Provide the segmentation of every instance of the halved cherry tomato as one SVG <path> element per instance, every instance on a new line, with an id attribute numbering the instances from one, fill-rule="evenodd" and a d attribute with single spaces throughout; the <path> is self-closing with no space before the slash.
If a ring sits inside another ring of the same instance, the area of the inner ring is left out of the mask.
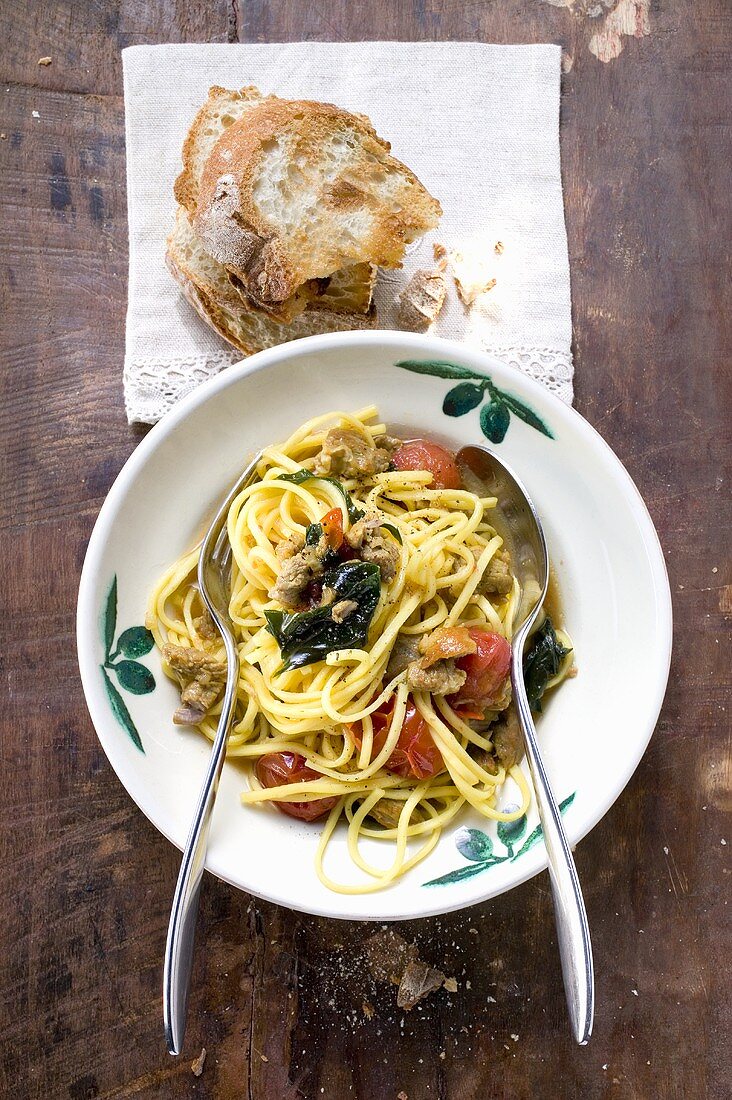
<path id="1" fill-rule="evenodd" d="M 497 633 L 479 628 L 471 627 L 468 632 L 478 648 L 476 652 L 459 658 L 456 663 L 458 668 L 466 672 L 467 676 L 466 682 L 457 693 L 448 697 L 451 704 L 455 703 L 459 708 L 484 711 L 500 698 L 510 671 L 511 659 L 511 647 L 507 640 Z"/>
<path id="2" fill-rule="evenodd" d="M 321 778 L 320 774 L 308 767 L 304 757 L 300 754 L 288 752 L 278 752 L 267 754 L 257 759 L 255 766 L 255 774 L 263 787 L 269 788 Z M 304 821 L 314 821 L 328 813 L 339 800 L 334 797 L 304 802 L 292 802 L 280 801 L 273 803 L 282 813 Z"/>
<path id="3" fill-rule="evenodd" d="M 432 441 L 425 439 L 416 439 L 402 445 L 392 456 L 392 464 L 399 470 L 415 470 L 431 472 L 433 479 L 430 488 L 443 489 L 459 489 L 462 485 L 460 474 L 453 455 L 447 449 Z"/>
<path id="4" fill-rule="evenodd" d="M 341 509 L 337 507 L 327 513 L 320 522 L 328 544 L 333 550 L 338 550 L 342 544 L 343 538 L 343 517 Z"/>
<path id="5" fill-rule="evenodd" d="M 428 727 L 409 695 L 404 720 L 397 744 L 385 766 L 387 770 L 403 777 L 413 776 L 419 779 L 428 778 L 444 768 L 444 762 Z M 372 761 L 384 747 L 395 706 L 395 698 L 393 697 L 372 714 L 373 740 L 371 757 Z M 359 748 L 362 742 L 362 724 L 358 722 L 352 725 L 350 729 Z"/>

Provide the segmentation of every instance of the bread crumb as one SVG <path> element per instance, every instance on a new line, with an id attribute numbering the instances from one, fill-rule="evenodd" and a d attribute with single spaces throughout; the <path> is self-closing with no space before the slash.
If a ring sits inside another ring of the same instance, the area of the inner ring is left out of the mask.
<path id="1" fill-rule="evenodd" d="M 451 256 L 455 282 L 459 296 L 465 305 L 471 306 L 479 296 L 492 290 L 496 284 L 496 279 L 492 275 L 485 258 L 481 255 L 454 252 Z"/>
<path id="2" fill-rule="evenodd" d="M 52 56 L 45 56 L 38 59 L 37 65 L 42 66 L 50 66 L 52 63 Z"/>
<path id="3" fill-rule="evenodd" d="M 36 110 L 34 110 L 30 113 L 32 113 L 32 117 L 36 119 L 40 119 L 40 113 Z"/>
<path id="4" fill-rule="evenodd" d="M 441 1061 L 444 1061 L 446 1057 L 446 1053 L 444 1050 L 439 1052 L 439 1057 Z"/>
<path id="5" fill-rule="evenodd" d="M 203 1047 L 200 1054 L 191 1064 L 191 1070 L 194 1076 L 200 1077 L 203 1071 L 206 1055 L 206 1048 Z"/>
<path id="6" fill-rule="evenodd" d="M 260 1052 L 260 1058 L 262 1062 L 267 1063 L 269 1062 L 269 1058 L 264 1054 Z"/>
<path id="7" fill-rule="evenodd" d="M 373 1018 L 374 1014 L 374 1009 L 371 1003 L 365 1000 L 362 1004 L 362 1009 L 364 1016 L 368 1019 Z"/>
<path id="8" fill-rule="evenodd" d="M 446 981 L 444 973 L 418 959 L 409 962 L 401 979 L 397 996 L 397 1007 L 410 1011 L 421 1000 L 432 992 L 440 988 Z"/>
<path id="9" fill-rule="evenodd" d="M 494 247 L 494 251 L 497 255 L 501 255 L 504 251 L 505 247 L 502 241 L 497 241 Z"/>
<path id="10" fill-rule="evenodd" d="M 437 266 L 437 270 L 443 272 L 446 270 L 448 262 L 448 252 L 444 245 L 436 241 L 433 245 L 433 257 Z"/>
<path id="11" fill-rule="evenodd" d="M 400 295 L 397 321 L 401 328 L 416 332 L 425 332 L 436 319 L 444 305 L 447 289 L 445 278 L 439 270 L 434 271 L 418 270 L 414 274 Z"/>
<path id="12" fill-rule="evenodd" d="M 449 977 L 445 979 L 443 984 L 445 989 L 449 992 L 453 993 L 457 992 L 458 986 L 456 979 L 453 977 Z"/>
<path id="13" fill-rule="evenodd" d="M 404 1091 L 400 1091 L 397 1095 L 397 1100 L 408 1100 L 408 1096 Z"/>
<path id="14" fill-rule="evenodd" d="M 0 135 L 0 140 L 6 140 L 7 138 L 7 136 L 5 132 L 1 132 Z"/>

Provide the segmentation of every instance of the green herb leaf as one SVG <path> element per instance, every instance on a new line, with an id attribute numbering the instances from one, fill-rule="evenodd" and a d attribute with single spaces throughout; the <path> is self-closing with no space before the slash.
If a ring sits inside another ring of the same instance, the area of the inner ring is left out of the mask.
<path id="1" fill-rule="evenodd" d="M 117 578 L 115 574 L 109 590 L 103 616 L 102 631 L 105 648 L 105 657 L 109 658 L 112 648 L 116 629 L 117 611 Z"/>
<path id="2" fill-rule="evenodd" d="M 151 632 L 145 626 L 137 626 L 126 629 L 120 636 L 116 648 L 128 658 L 137 658 L 145 655 L 151 651 L 154 645 L 154 638 Z"/>
<path id="3" fill-rule="evenodd" d="M 480 426 L 485 436 L 493 443 L 500 443 L 504 439 L 510 423 L 510 414 L 507 405 L 501 401 L 492 400 L 481 409 L 480 416 Z"/>
<path id="4" fill-rule="evenodd" d="M 365 513 L 352 499 L 349 493 L 337 478 L 322 477 L 304 468 L 289 474 L 279 475 L 278 479 L 298 485 L 312 479 L 324 481 L 334 486 L 343 497 L 351 523 L 355 523 L 359 519 L 363 517 Z"/>
<path id="5" fill-rule="evenodd" d="M 152 692 L 156 685 L 152 672 L 143 665 L 135 661 L 129 660 L 123 660 L 112 666 L 117 674 L 120 684 L 131 693 L 138 695 L 146 694 Z"/>
<path id="6" fill-rule="evenodd" d="M 401 545 L 403 541 L 400 531 L 393 525 L 385 523 L 380 526 L 386 530 L 394 537 L 397 542 Z"/>
<path id="7" fill-rule="evenodd" d="M 462 881 L 471 878 L 496 864 L 504 861 L 506 857 L 494 857 L 481 862 L 474 862 L 462 867 L 449 872 L 437 878 L 423 883 L 423 886 L 434 886 L 450 884 Z"/>
<path id="8" fill-rule="evenodd" d="M 482 380 L 484 375 L 448 361 L 436 360 L 405 360 L 396 362 L 395 366 L 419 374 L 434 376 L 446 379 L 475 379 Z"/>
<path id="9" fill-rule="evenodd" d="M 471 382 L 463 382 L 449 391 L 443 400 L 443 412 L 447 415 L 453 417 L 463 416 L 479 405 L 483 398 L 485 385 L 476 385 Z"/>
<path id="10" fill-rule="evenodd" d="M 512 412 L 528 425 L 534 428 L 549 438 L 553 439 L 554 435 L 545 423 L 530 407 L 526 405 L 514 396 L 503 391 L 498 391 L 502 400 L 511 412 Z"/>
<path id="11" fill-rule="evenodd" d="M 137 729 L 122 698 L 111 681 L 103 665 L 100 668 L 103 676 L 108 698 L 113 712 L 118 721 L 126 731 L 137 748 L 144 753 L 145 751 Z"/>
<path id="12" fill-rule="evenodd" d="M 528 701 L 533 711 L 541 712 L 541 699 L 550 680 L 559 673 L 563 659 L 571 651 L 560 644 L 557 638 L 551 619 L 547 616 L 539 629 L 533 636 L 523 661 L 523 669 Z"/>
<path id="13" fill-rule="evenodd" d="M 319 523 L 312 523 L 306 528 L 305 543 L 308 546 L 317 546 L 323 534 L 323 526 Z"/>
<path id="14" fill-rule="evenodd" d="M 455 843 L 458 850 L 466 859 L 476 862 L 483 862 L 492 855 L 493 845 L 490 836 L 481 830 L 466 828 L 460 828 L 455 837 Z"/>
<path id="15" fill-rule="evenodd" d="M 328 653 L 341 649 L 364 646 L 368 637 L 368 630 L 380 597 L 380 569 L 374 564 L 354 560 L 341 563 L 326 571 L 323 577 L 323 585 L 335 590 L 334 604 L 345 599 L 356 601 L 357 607 L 342 623 L 336 623 L 332 617 L 332 605 L 303 612 L 264 611 L 268 630 L 278 643 L 283 660 L 282 671 L 305 666 L 324 659 Z"/>

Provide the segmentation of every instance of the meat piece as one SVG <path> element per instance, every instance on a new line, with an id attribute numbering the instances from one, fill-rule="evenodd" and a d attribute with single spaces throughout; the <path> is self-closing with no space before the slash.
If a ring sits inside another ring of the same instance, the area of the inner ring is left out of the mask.
<path id="1" fill-rule="evenodd" d="M 362 561 L 373 563 L 379 566 L 382 581 L 387 584 L 395 575 L 400 555 L 398 545 L 395 540 L 380 533 L 379 529 L 383 523 L 383 517 L 374 511 L 369 511 L 346 532 L 345 541 L 351 549 L 357 550 Z"/>
<path id="2" fill-rule="evenodd" d="M 339 601 L 332 606 L 331 615 L 334 622 L 339 623 L 343 622 L 359 607 L 356 601 L 348 599 L 344 599 Z"/>
<path id="3" fill-rule="evenodd" d="M 202 613 L 193 620 L 195 628 L 199 636 L 205 640 L 210 641 L 219 639 L 219 634 L 208 608 L 204 606 Z"/>
<path id="4" fill-rule="evenodd" d="M 305 544 L 305 538 L 300 532 L 296 532 L 288 538 L 278 543 L 275 549 L 275 554 L 280 562 L 287 561 L 301 551 Z"/>
<path id="5" fill-rule="evenodd" d="M 496 757 L 506 770 L 519 763 L 524 754 L 524 740 L 515 706 L 510 704 L 491 729 L 491 737 Z"/>
<path id="6" fill-rule="evenodd" d="M 409 962 L 403 973 L 397 996 L 397 1007 L 409 1011 L 421 1000 L 430 993 L 440 988 L 446 980 L 444 973 L 431 967 L 420 959 L 417 959 Z"/>
<path id="7" fill-rule="evenodd" d="M 198 724 L 219 696 L 226 678 L 227 664 L 216 659 L 206 652 L 189 647 L 182 647 L 166 644 L 161 651 L 163 659 L 179 677 L 183 689 L 181 693 L 181 706 L 174 712 L 173 721 L 177 724 Z"/>
<path id="8" fill-rule="evenodd" d="M 477 587 L 476 592 L 481 595 L 506 595 L 513 589 L 513 578 L 510 571 L 511 561 L 509 552 L 505 549 L 501 549 L 494 556 L 489 563 Z M 473 550 L 477 559 L 480 555 L 481 550 Z"/>
<path id="9" fill-rule="evenodd" d="M 423 669 L 427 669 L 438 661 L 451 658 L 455 659 L 476 652 L 477 646 L 465 627 L 440 627 L 422 639 L 420 649 L 423 654 L 420 664 Z"/>
<path id="10" fill-rule="evenodd" d="M 274 586 L 269 593 L 270 597 L 288 608 L 295 609 L 302 605 L 309 585 L 324 572 L 323 560 L 328 550 L 327 540 L 322 536 L 316 547 L 306 545 L 292 556 L 286 558 L 283 562 L 281 571 Z"/>
<path id="11" fill-rule="evenodd" d="M 380 528 L 383 522 L 382 517 L 377 511 L 367 511 L 365 515 L 354 523 L 345 534 L 345 541 L 351 549 L 360 550 L 371 533 Z"/>
<path id="12" fill-rule="evenodd" d="M 390 464 L 390 452 L 388 448 L 380 445 L 381 439 L 375 445 L 365 436 L 357 431 L 349 429 L 331 429 L 325 437 L 322 448 L 315 461 L 314 472 L 320 476 L 340 476 L 346 478 L 362 479 L 387 470 Z"/>
<path id="13" fill-rule="evenodd" d="M 425 332 L 436 319 L 443 307 L 447 291 L 447 285 L 444 275 L 439 271 L 418 270 L 414 274 L 400 296 L 397 322 L 400 328 L 416 332 Z"/>
<path id="14" fill-rule="evenodd" d="M 404 803 L 387 798 L 382 798 L 369 812 L 369 816 L 386 828 L 397 828 Z M 425 817 L 419 807 L 415 805 L 410 818 L 410 822 L 422 821 Z"/>
<path id="15" fill-rule="evenodd" d="M 411 662 L 416 661 L 419 656 L 419 644 L 416 638 L 408 635 L 398 634 L 392 648 L 385 675 L 387 681 L 392 679 L 405 670 Z"/>
<path id="16" fill-rule="evenodd" d="M 426 691 L 436 695 L 450 695 L 460 690 L 465 682 L 467 677 L 465 672 L 457 668 L 454 659 L 439 659 L 425 669 L 420 661 L 408 665 L 406 682 L 411 691 Z"/>
<path id="17" fill-rule="evenodd" d="M 397 543 L 391 538 L 377 533 L 370 533 L 366 539 L 360 553 L 361 560 L 378 565 L 382 582 L 388 583 L 395 577 L 400 556 Z"/>

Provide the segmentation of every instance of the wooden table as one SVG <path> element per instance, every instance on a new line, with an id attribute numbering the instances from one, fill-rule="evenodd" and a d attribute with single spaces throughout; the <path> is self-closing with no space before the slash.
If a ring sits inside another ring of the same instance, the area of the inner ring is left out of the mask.
<path id="1" fill-rule="evenodd" d="M 732 600 L 728 559 L 730 376 L 730 163 L 732 14 L 727 0 L 699 0 L 692 6 L 653 0 L 575 0 L 309 0 L 99 0 L 95 3 L 4 1 L 0 27 L 2 46 L 3 370 L 3 655 L 8 693 L 2 716 L 2 1094 L 13 1097 L 247 1097 L 251 1100 L 487 1098 L 700 1098 L 730 1096 L 729 907 L 729 650 L 724 645 Z M 80 567 L 95 516 L 114 477 L 143 434 L 125 425 L 121 388 L 127 268 L 124 139 L 120 49 L 131 44 L 170 41 L 259 41 L 378 38 L 561 42 L 567 54 L 562 113 L 562 151 L 573 285 L 577 406 L 623 459 L 647 500 L 665 549 L 675 603 L 676 647 L 668 695 L 655 737 L 628 789 L 576 853 L 594 935 L 599 1006 L 589 1048 L 575 1049 L 568 1037 L 546 874 L 479 908 L 409 926 L 424 955 L 460 979 L 457 995 L 436 994 L 406 1018 L 395 1010 L 393 989 L 382 989 L 366 1019 L 357 957 L 366 929 L 285 912 L 209 879 L 205 887 L 186 1052 L 176 1061 L 165 1052 L 160 1021 L 161 956 L 179 856 L 133 805 L 107 764 L 87 714 L 75 665 L 74 608 Z M 190 1068 L 204 1046 L 208 1055 L 200 1078 Z"/>

